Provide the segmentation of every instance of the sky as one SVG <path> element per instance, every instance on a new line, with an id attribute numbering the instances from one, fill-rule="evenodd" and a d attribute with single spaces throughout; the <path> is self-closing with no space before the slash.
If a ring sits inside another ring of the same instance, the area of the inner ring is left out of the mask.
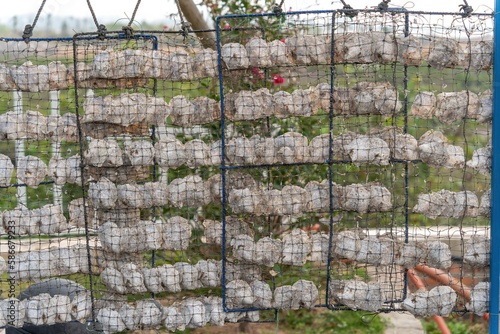
<path id="1" fill-rule="evenodd" d="M 49 13 L 54 17 L 65 18 L 92 18 L 86 0 L 47 0 L 40 19 L 42 23 Z M 2 0 L 2 14 L 0 18 L 0 24 L 12 25 L 13 19 L 16 15 L 22 28 L 26 23 L 31 23 L 42 0 L 22 0 L 16 1 Z M 90 0 L 99 21 L 108 22 L 113 22 L 131 15 L 137 1 L 133 0 Z M 177 12 L 174 0 L 142 0 L 136 18 L 140 22 L 146 21 L 158 23 L 169 22 L 169 16 Z M 414 10 L 454 12 L 458 10 L 458 5 L 464 2 L 460 0 L 392 0 L 389 4 L 393 7 L 403 7 Z M 285 0 L 283 8 L 295 10 L 334 9 L 343 7 L 340 0 Z M 469 5 L 481 12 L 489 12 L 493 10 L 495 0 L 468 0 Z M 382 0 L 345 0 L 354 8 L 364 8 L 376 5 Z"/>

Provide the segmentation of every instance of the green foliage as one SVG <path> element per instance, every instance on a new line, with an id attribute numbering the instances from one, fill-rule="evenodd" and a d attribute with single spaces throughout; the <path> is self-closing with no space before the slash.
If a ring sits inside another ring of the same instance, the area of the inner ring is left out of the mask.
<path id="1" fill-rule="evenodd" d="M 486 323 L 480 322 L 476 323 L 468 321 L 466 318 L 456 318 L 450 317 L 445 319 L 449 329 L 451 333 L 456 334 L 479 334 L 488 332 L 488 327 Z M 441 332 L 438 327 L 435 321 L 431 318 L 426 318 L 424 322 L 424 328 L 426 333 L 431 334 L 440 334 Z"/>
<path id="2" fill-rule="evenodd" d="M 361 312 L 345 311 L 332 311 L 328 310 L 321 312 L 306 310 L 298 310 L 296 311 L 286 311 L 284 317 L 281 315 L 280 329 L 284 329 L 286 333 L 302 333 L 306 334 L 321 333 L 333 333 L 337 334 L 358 333 L 365 333 L 370 334 L 383 333 L 386 327 L 386 321 L 380 317 L 375 317 L 370 323 L 364 323 L 368 320 Z"/>

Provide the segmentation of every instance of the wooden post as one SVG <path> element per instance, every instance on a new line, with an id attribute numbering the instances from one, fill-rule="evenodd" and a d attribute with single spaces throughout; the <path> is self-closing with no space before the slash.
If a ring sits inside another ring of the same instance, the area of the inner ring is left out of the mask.
<path id="1" fill-rule="evenodd" d="M 179 0 L 179 4 L 184 15 L 186 20 L 190 22 L 193 30 L 209 30 L 210 28 L 207 23 L 203 18 L 193 0 Z M 200 32 L 196 34 L 202 44 L 206 48 L 210 48 L 216 50 L 216 35 L 212 32 Z"/>

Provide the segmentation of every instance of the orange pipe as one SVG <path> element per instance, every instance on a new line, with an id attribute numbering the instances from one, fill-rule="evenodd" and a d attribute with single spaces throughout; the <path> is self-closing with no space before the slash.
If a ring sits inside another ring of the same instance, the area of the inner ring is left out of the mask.
<path id="1" fill-rule="evenodd" d="M 489 313 L 485 313 L 483 316 L 484 320 L 486 320 L 489 324 Z"/>
<path id="2" fill-rule="evenodd" d="M 448 327 L 445 321 L 442 317 L 437 315 L 433 315 L 432 317 L 438 326 L 439 329 L 442 334 L 451 334 L 451 332 Z M 421 279 L 418 276 L 413 269 L 409 269 L 408 271 L 408 275 L 417 288 L 418 289 L 424 289 L 425 291 L 425 286 Z"/>
<path id="3" fill-rule="evenodd" d="M 415 270 L 430 276 L 444 285 L 449 286 L 458 293 L 463 296 L 466 300 L 470 300 L 470 290 L 462 285 L 460 280 L 454 278 L 445 271 L 433 268 L 420 264 L 415 267 Z"/>

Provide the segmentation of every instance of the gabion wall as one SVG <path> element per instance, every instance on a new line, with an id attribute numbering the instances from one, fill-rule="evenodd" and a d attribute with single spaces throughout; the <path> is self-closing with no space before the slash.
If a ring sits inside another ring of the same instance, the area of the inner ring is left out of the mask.
<path id="1" fill-rule="evenodd" d="M 0 325 L 16 327 L 78 321 L 108 333 L 165 326 L 170 331 L 242 321 L 274 321 L 278 310 L 321 307 L 379 312 L 406 310 L 418 317 L 464 312 L 483 314 L 488 311 L 489 269 L 489 237 L 492 95 L 491 91 L 492 15 L 462 15 L 430 13 L 391 12 L 358 11 L 352 18 L 339 11 L 227 16 L 218 18 L 216 50 L 203 48 L 194 34 L 183 35 L 176 32 L 143 32 L 128 36 L 120 32 L 79 34 L 63 40 L 2 41 L 0 70 L 0 191 L 2 195 L 1 290 Z"/>

